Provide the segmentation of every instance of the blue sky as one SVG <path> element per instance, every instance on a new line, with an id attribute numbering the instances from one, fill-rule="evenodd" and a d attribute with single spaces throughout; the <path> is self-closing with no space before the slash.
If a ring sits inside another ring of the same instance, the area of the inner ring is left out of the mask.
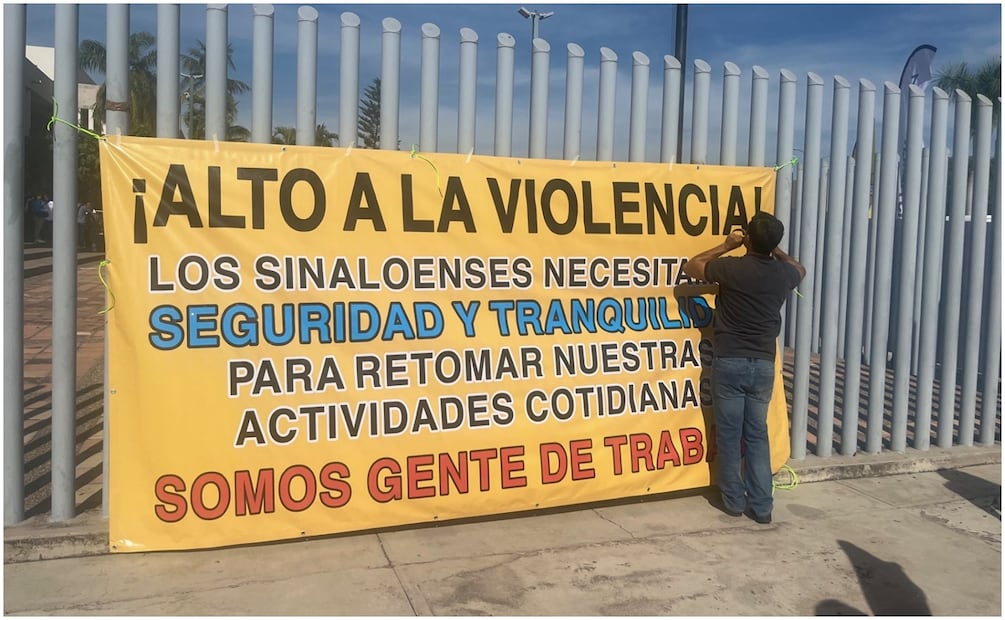
<path id="1" fill-rule="evenodd" d="M 799 76 L 798 110 L 802 105 L 806 73 L 812 71 L 824 79 L 828 98 L 836 74 L 852 82 L 854 103 L 860 78 L 869 80 L 878 88 L 881 107 L 883 82 L 897 82 L 909 53 L 921 43 L 937 47 L 933 69 L 962 61 L 975 66 L 1001 53 L 1001 4 L 689 4 L 686 76 L 689 85 L 695 58 L 712 65 L 713 102 L 720 91 L 724 62 L 735 62 L 743 72 L 741 91 L 749 91 L 751 67 L 758 64 L 771 75 L 770 100 L 777 101 L 778 73 L 784 67 Z M 519 4 L 477 4 L 312 4 L 319 12 L 319 71 L 317 121 L 338 131 L 338 61 L 340 14 L 353 11 L 361 20 L 360 91 L 380 72 L 381 20 L 391 16 L 402 23 L 401 54 L 402 68 L 400 130 L 402 149 L 418 141 L 418 77 L 422 23 L 433 23 L 441 29 L 439 149 L 447 152 L 455 148 L 459 33 L 462 26 L 479 34 L 476 153 L 492 154 L 497 34 L 506 32 L 517 39 L 513 155 L 527 154 L 531 21 L 518 15 Z M 627 159 L 627 117 L 633 52 L 643 52 L 650 60 L 649 152 L 657 154 L 664 55 L 673 54 L 675 4 L 524 4 L 528 9 L 555 14 L 540 23 L 540 36 L 551 45 L 548 157 L 562 157 L 566 44 L 576 43 L 586 51 L 582 147 L 587 159 L 596 149 L 596 117 L 600 48 L 608 47 L 618 54 L 618 126 L 614 159 Z M 295 126 L 297 4 L 275 4 L 274 125 Z M 229 76 L 251 83 L 252 4 L 228 5 L 228 25 L 237 70 Z M 28 45 L 53 45 L 53 4 L 28 6 Z M 205 4 L 181 5 L 181 50 L 186 50 L 205 38 Z M 105 7 L 101 4 L 81 4 L 80 9 L 80 38 L 104 41 Z M 156 32 L 156 4 L 134 4 L 131 10 L 131 30 Z M 238 122 L 250 127 L 250 95 L 240 103 Z M 716 132 L 719 112 L 714 102 L 710 130 Z M 746 127 L 741 127 L 741 144 L 745 139 Z"/>

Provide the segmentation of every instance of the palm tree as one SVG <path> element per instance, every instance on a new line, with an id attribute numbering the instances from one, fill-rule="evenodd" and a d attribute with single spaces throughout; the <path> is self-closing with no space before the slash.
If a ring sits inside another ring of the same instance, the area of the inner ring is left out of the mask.
<path id="1" fill-rule="evenodd" d="M 273 144 L 296 145 L 296 129 L 288 126 L 278 126 L 274 128 L 272 142 Z M 334 147 L 338 141 L 338 134 L 329 131 L 324 123 L 316 125 L 315 138 L 314 144 L 318 146 Z"/>
<path id="2" fill-rule="evenodd" d="M 974 70 L 964 62 L 950 64 L 936 73 L 934 84 L 951 95 L 958 89 L 966 93 L 975 101 L 978 94 L 982 94 L 991 100 L 993 105 L 992 118 L 992 126 L 997 127 L 1000 106 L 999 99 L 1001 95 L 1001 56 L 988 58 L 984 63 Z M 972 115 L 971 131 L 975 130 L 976 115 Z"/>
<path id="3" fill-rule="evenodd" d="M 288 126 L 276 126 L 273 131 L 273 136 L 272 140 L 273 144 L 293 145 L 296 144 L 296 129 Z"/>
<path id="4" fill-rule="evenodd" d="M 197 41 L 197 46 L 189 49 L 188 53 L 181 56 L 182 71 L 193 77 L 186 87 L 188 93 L 185 119 L 190 119 L 192 135 L 188 138 L 205 138 L 205 101 L 206 47 L 202 41 Z M 237 114 L 237 102 L 236 95 L 250 91 L 250 86 L 242 81 L 228 78 L 226 86 L 226 104 L 227 140 L 246 141 L 250 138 L 250 130 L 234 124 Z M 228 43 L 227 52 L 227 64 L 230 69 L 237 70 L 233 59 L 233 47 Z"/>
<path id="5" fill-rule="evenodd" d="M 148 32 L 138 32 L 130 35 L 128 48 L 129 134 L 140 136 L 154 136 L 156 131 L 156 53 L 154 35 Z M 78 51 L 78 63 L 83 70 L 106 72 L 106 47 L 98 41 L 85 40 L 80 43 Z M 95 109 L 95 120 L 104 126 L 106 115 L 106 84 L 102 84 L 98 91 Z"/>
<path id="6" fill-rule="evenodd" d="M 315 140 L 315 145 L 322 146 L 333 147 L 338 143 L 339 137 L 337 133 L 330 132 L 324 123 L 316 125 Z"/>

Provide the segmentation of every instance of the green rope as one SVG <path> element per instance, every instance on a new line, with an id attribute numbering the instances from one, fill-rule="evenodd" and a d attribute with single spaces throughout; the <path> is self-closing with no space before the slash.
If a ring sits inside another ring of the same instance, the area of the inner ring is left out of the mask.
<path id="1" fill-rule="evenodd" d="M 437 167 L 428 159 L 418 153 L 415 145 L 413 144 L 411 148 L 410 155 L 411 159 L 420 159 L 427 162 L 433 169 L 436 176 L 436 183 L 441 199 L 443 196 L 443 192 L 440 181 L 440 176 Z"/>
<path id="2" fill-rule="evenodd" d="M 51 130 L 53 123 L 60 122 L 75 129 L 80 132 L 100 140 L 105 138 L 103 136 L 78 125 L 76 125 L 58 117 L 58 105 L 55 98 L 52 98 L 53 104 L 53 113 L 46 127 L 47 130 Z"/>
<path id="3" fill-rule="evenodd" d="M 790 161 L 774 166 L 773 169 L 776 172 L 787 166 L 791 165 L 795 166 L 798 162 L 798 157 L 793 157 Z"/>
<path id="4" fill-rule="evenodd" d="M 772 495 L 775 489 L 791 490 L 797 488 L 799 481 L 797 474 L 788 464 L 782 466 L 781 471 L 787 471 L 790 477 L 789 482 L 779 484 L 772 480 Z"/>
<path id="5" fill-rule="evenodd" d="M 102 315 L 106 314 L 114 308 L 115 304 L 115 296 L 104 277 L 102 273 L 102 268 L 106 268 L 111 262 L 107 259 L 103 259 L 98 266 L 98 276 L 100 281 L 111 298 L 111 306 L 102 310 L 97 314 Z"/>

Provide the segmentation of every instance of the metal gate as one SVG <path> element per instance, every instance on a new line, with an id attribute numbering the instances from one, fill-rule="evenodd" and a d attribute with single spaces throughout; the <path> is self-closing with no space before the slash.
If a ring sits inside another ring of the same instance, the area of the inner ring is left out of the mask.
<path id="1" fill-rule="evenodd" d="M 814 72 L 800 78 L 784 68 L 774 78 L 758 65 L 745 70 L 728 61 L 719 73 L 703 60 L 694 60 L 688 89 L 680 61 L 667 54 L 653 83 L 650 58 L 638 51 L 631 58 L 629 161 L 645 161 L 647 141 L 659 141 L 659 161 L 675 164 L 682 107 L 690 111 L 688 163 L 736 165 L 740 114 L 749 115 L 747 165 L 777 165 L 776 213 L 788 228 L 784 248 L 808 266 L 808 274 L 787 308 L 781 341 L 790 396 L 792 457 L 850 455 L 979 444 L 990 446 L 1000 441 L 1001 279 L 1001 148 L 989 98 L 911 87 L 907 93 L 886 82 L 880 96 L 874 84 L 833 75 L 829 86 Z M 24 520 L 23 230 L 25 126 L 24 98 L 25 6 L 4 5 L 4 253 L 4 523 Z M 75 516 L 76 232 L 74 217 L 54 219 L 52 353 L 52 520 Z M 381 54 L 380 148 L 399 148 L 401 24 L 391 17 L 383 20 L 380 40 L 360 41 L 360 17 L 347 11 L 340 16 L 339 132 L 342 137 L 358 135 L 360 45 L 379 46 Z M 588 55 L 573 42 L 565 49 L 564 159 L 613 159 L 616 80 L 622 61 L 609 47 L 599 49 L 599 106 L 596 145 L 583 145 L 583 75 Z M 179 5 L 157 5 L 157 136 L 179 136 Z M 251 141 L 270 142 L 272 136 L 274 11 L 271 5 L 242 5 L 233 10 L 254 12 Z M 107 5 L 106 134 L 127 133 L 129 5 Z M 227 5 L 208 5 L 206 12 L 206 136 L 226 136 Z M 316 123 L 318 12 L 305 5 L 298 10 L 296 141 L 312 145 Z M 494 136 L 493 156 L 524 156 L 512 152 L 515 38 L 504 32 L 496 35 L 495 116 L 485 130 Z M 55 6 L 55 100 L 60 110 L 77 110 L 78 6 Z M 419 150 L 437 153 L 440 31 L 435 24 L 422 25 Z M 462 27 L 459 39 L 460 78 L 456 153 L 475 152 L 478 33 Z M 549 72 L 558 64 L 547 41 L 535 37 L 532 44 L 528 158 L 545 158 Z M 77 139 L 74 127 L 58 122 L 53 125 L 55 201 L 76 205 Z M 647 127 L 646 101 L 656 87 L 662 99 L 659 127 Z M 902 98 L 908 98 L 906 147 L 897 143 Z M 720 135 L 711 137 L 708 127 L 713 103 L 722 110 Z M 722 79 L 722 101 L 711 101 L 712 79 Z M 775 106 L 777 123 L 769 144 L 769 103 Z M 718 162 L 707 156 L 717 139 Z M 797 98 L 806 110 L 797 114 Z"/>

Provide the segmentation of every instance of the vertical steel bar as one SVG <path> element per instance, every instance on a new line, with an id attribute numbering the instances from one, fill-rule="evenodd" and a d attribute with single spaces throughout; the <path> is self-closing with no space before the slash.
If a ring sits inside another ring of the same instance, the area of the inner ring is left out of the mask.
<path id="1" fill-rule="evenodd" d="M 881 162 L 881 158 L 874 147 L 873 153 L 869 154 L 870 167 L 872 176 L 870 182 L 871 186 L 870 200 L 868 207 L 868 233 L 866 267 L 865 302 L 864 309 L 873 308 L 876 251 L 876 216 L 875 201 L 871 197 L 878 196 L 879 173 Z M 870 360 L 871 344 L 871 338 L 874 315 L 866 310 L 864 314 L 863 327 L 863 355 L 866 360 Z"/>
<path id="2" fill-rule="evenodd" d="M 681 76 L 681 63 L 671 55 L 664 55 L 664 81 L 662 105 L 661 146 L 660 162 L 673 163 L 677 162 L 677 152 L 680 130 L 678 114 L 682 101 Z"/>
<path id="3" fill-rule="evenodd" d="M 179 87 L 179 61 L 180 9 L 178 4 L 157 4 L 157 81 L 156 136 L 164 138 L 179 138 L 179 114 L 180 110 Z"/>
<path id="4" fill-rule="evenodd" d="M 205 139 L 225 141 L 227 137 L 226 97 L 227 85 L 228 6 L 224 4 L 208 4 L 206 12 L 206 59 L 205 92 Z"/>
<path id="5" fill-rule="evenodd" d="M 820 400 L 818 411 L 817 455 L 823 457 L 831 456 L 835 405 L 836 365 L 838 354 L 837 340 L 840 278 L 842 233 L 845 207 L 844 200 L 847 165 L 846 161 L 849 109 L 850 85 L 842 76 L 834 76 L 834 82 L 831 133 L 829 194 L 827 215 L 825 227 L 824 262 L 821 286 L 821 299 Z"/>
<path id="6" fill-rule="evenodd" d="M 441 33 L 439 27 L 431 23 L 424 23 L 421 28 L 422 37 L 421 52 L 420 85 L 420 113 L 419 146 L 420 150 L 426 152 L 438 152 L 438 103 L 439 81 L 440 45 Z"/>
<path id="7" fill-rule="evenodd" d="M 763 68 L 755 65 L 752 70 L 750 123 L 748 147 L 747 166 L 764 166 L 765 162 L 767 105 L 769 73 Z M 775 163 L 779 165 L 783 164 L 791 159 L 791 153 L 786 160 L 779 159 Z M 776 183 L 776 205 L 777 203 L 778 188 Z M 791 138 L 788 148 L 791 152 Z"/>
<path id="8" fill-rule="evenodd" d="M 297 65 L 297 100 L 296 141 L 298 145 L 314 146 L 316 141 L 317 75 L 318 40 L 318 11 L 311 6 L 300 6 L 298 10 Z"/>
<path id="9" fill-rule="evenodd" d="M 987 311 L 985 339 L 985 353 L 983 370 L 980 443 L 985 446 L 993 446 L 995 442 L 997 421 L 1000 417 L 1000 411 L 997 405 L 997 396 L 999 389 L 1001 362 L 1001 308 L 1002 222 L 1001 218 L 1002 164 L 1002 137 L 1000 129 L 997 136 L 997 152 L 995 162 L 994 199 L 992 205 L 992 220 L 991 234 L 989 239 L 991 259 L 988 263 L 991 270 L 988 294 L 989 303 Z M 998 128 L 1002 128 L 999 104 Z"/>
<path id="10" fill-rule="evenodd" d="M 853 197 L 851 212 L 851 228 L 845 232 L 850 236 L 848 285 L 845 351 L 845 381 L 843 403 L 841 455 L 854 455 L 858 447 L 859 406 L 861 381 L 859 372 L 862 360 L 862 323 L 865 312 L 865 294 L 866 264 L 863 259 L 867 253 L 869 205 L 871 184 L 871 154 L 873 150 L 874 133 L 875 86 L 863 78 L 859 83 L 857 150 L 863 159 L 855 166 Z"/>
<path id="11" fill-rule="evenodd" d="M 475 146 L 475 140 L 477 65 L 478 34 L 470 28 L 460 28 L 460 61 L 457 144 L 457 153 L 471 153 Z"/>
<path id="12" fill-rule="evenodd" d="M 817 192 L 820 181 L 820 155 L 823 81 L 815 73 L 808 73 L 804 141 L 804 158 L 802 170 L 802 199 L 800 213 L 800 260 L 806 265 L 816 253 L 816 233 L 818 214 Z M 802 459 L 806 457 L 810 372 L 810 348 L 813 307 L 812 291 L 816 274 L 808 270 L 801 287 L 805 294 L 798 297 L 796 340 L 794 362 L 791 443 L 791 456 L 795 459 Z"/>
<path id="13" fill-rule="evenodd" d="M 53 262 L 52 368 L 51 475 L 51 520 L 64 521 L 76 515 L 75 491 L 76 473 L 76 338 L 77 238 L 76 215 L 77 181 L 77 134 L 75 128 L 63 123 L 55 123 L 53 127 L 53 179 L 60 179 L 53 189 Z M 78 105 L 77 80 L 77 50 L 79 9 L 77 5 L 62 4 L 55 7 L 54 95 L 58 108 L 75 115 Z"/>
<path id="14" fill-rule="evenodd" d="M 913 324 L 913 283 L 915 278 L 919 220 L 922 167 L 922 147 L 925 97 L 924 91 L 915 85 L 909 85 L 909 93 L 901 93 L 909 96 L 907 127 L 907 144 L 903 172 L 905 179 L 903 186 L 903 213 L 901 254 L 898 258 L 900 286 L 897 313 L 892 322 L 895 327 L 894 378 L 890 450 L 902 453 L 906 447 L 906 437 L 910 392 L 912 336 Z"/>
<path id="15" fill-rule="evenodd" d="M 948 94 L 938 88 L 933 88 L 933 104 L 930 141 L 931 149 L 929 182 L 924 243 L 924 277 L 922 294 L 919 354 L 915 423 L 914 448 L 925 451 L 929 448 L 931 439 L 931 419 L 939 319 L 939 298 L 941 290 L 942 251 L 946 212 L 946 177 Z"/>
<path id="16" fill-rule="evenodd" d="M 730 61 L 724 62 L 724 68 L 719 159 L 721 165 L 735 165 L 736 161 L 738 126 L 739 91 L 741 72 L 738 66 Z"/>
<path id="17" fill-rule="evenodd" d="M 633 64 L 632 73 L 630 107 L 629 142 L 629 162 L 640 162 L 645 161 L 647 116 L 650 63 L 648 56 L 641 52 L 636 51 L 632 55 Z"/>
<path id="18" fill-rule="evenodd" d="M 24 162 L 26 125 L 25 120 L 25 77 L 26 5 L 5 4 L 3 8 L 4 50 L 4 184 L 3 253 L 4 293 L 3 297 L 4 355 L 4 525 L 11 525 L 24 520 L 24 394 L 23 390 L 24 334 L 24 260 L 23 256 L 24 238 Z"/>
<path id="19" fill-rule="evenodd" d="M 796 84 L 796 76 L 786 69 L 780 71 L 779 100 L 777 127 L 776 165 L 782 166 L 776 172 L 775 216 L 785 225 L 786 233 L 779 245 L 789 254 L 796 254 L 798 235 L 794 221 L 792 192 L 793 173 L 797 166 L 789 165 L 793 157 Z M 763 165 L 767 101 L 768 73 L 758 66 L 754 66 L 753 93 L 750 151 L 748 155 L 751 165 Z M 781 310 L 782 326 L 779 343 L 783 346 L 794 344 L 794 333 L 785 328 L 795 315 L 794 293 Z M 760 128 L 754 129 L 755 117 Z M 759 163 L 755 163 L 759 153 L 761 158 Z"/>
<path id="20" fill-rule="evenodd" d="M 708 129 L 711 73 L 711 66 L 706 62 L 697 58 L 694 62 L 694 76 L 691 133 L 690 163 L 697 164 L 707 164 Z"/>
<path id="21" fill-rule="evenodd" d="M 400 60 L 401 23 L 393 18 L 384 18 L 382 22 L 381 66 L 380 149 L 398 150 L 399 135 L 398 124 L 399 118 Z"/>
<path id="22" fill-rule="evenodd" d="M 339 125 L 339 140 L 341 146 L 356 146 L 358 139 L 359 74 L 360 50 L 360 19 L 356 14 L 349 12 L 343 12 L 340 16 L 341 23 L 340 36 Z"/>
<path id="23" fill-rule="evenodd" d="M 600 52 L 597 148 L 596 161 L 610 161 L 614 159 L 615 97 L 616 93 L 617 62 L 618 58 L 614 51 L 606 47 L 601 47 Z"/>
<path id="24" fill-rule="evenodd" d="M 128 50 L 129 28 L 129 5 L 108 5 L 106 17 L 106 101 L 128 102 Z M 108 423 L 109 401 L 108 326 L 106 313 L 104 323 L 104 361 L 103 376 L 104 380 L 103 399 L 103 453 L 104 463 L 102 475 L 102 515 L 108 516 L 109 496 L 108 473 L 110 465 Z M 124 110 L 106 109 L 106 134 L 123 136 L 128 133 L 129 125 L 128 113 Z"/>
<path id="25" fill-rule="evenodd" d="M 959 429 L 959 445 L 973 446 L 976 411 L 976 400 L 981 344 L 980 340 L 983 310 L 984 285 L 987 268 L 987 225 L 991 154 L 992 118 L 992 102 L 985 96 L 977 95 L 972 206 L 971 211 L 971 236 L 967 294 L 968 300 L 966 316 L 964 322 L 962 376 Z"/>
<path id="26" fill-rule="evenodd" d="M 843 215 L 841 233 L 839 279 L 839 293 L 837 297 L 837 349 L 839 358 L 843 358 L 846 329 L 848 290 L 848 271 L 850 240 L 848 233 L 851 228 L 851 217 L 854 188 L 855 162 L 853 157 L 849 154 L 846 158 L 846 166 Z"/>
<path id="27" fill-rule="evenodd" d="M 916 260 L 916 269 L 913 292 L 911 367 L 912 373 L 917 375 L 920 351 L 920 331 L 922 299 L 922 290 L 924 275 L 924 239 L 927 220 L 920 210 L 917 235 L 918 242 Z M 922 171 L 920 203 L 919 210 L 923 209 L 927 204 L 928 180 L 931 173 L 930 156 L 930 149 L 922 148 Z"/>
<path id="28" fill-rule="evenodd" d="M 567 48 L 566 94 L 563 156 L 567 161 L 581 157 L 582 120 L 583 102 L 583 84 L 585 51 L 578 45 L 574 43 L 568 43 Z"/>
<path id="29" fill-rule="evenodd" d="M 816 354 L 820 354 L 821 338 L 821 330 L 820 326 L 821 310 L 822 283 L 824 270 L 826 219 L 829 207 L 830 159 L 824 159 L 821 163 L 821 172 L 818 195 L 819 194 L 817 211 L 818 217 L 823 219 L 816 228 L 815 246 L 818 250 L 808 259 L 813 262 L 813 272 L 822 276 L 814 279 L 812 291 L 813 299 L 812 336 L 811 351 Z"/>
<path id="30" fill-rule="evenodd" d="M 800 236 L 802 216 L 801 211 L 804 168 L 801 163 L 795 167 L 792 194 L 792 212 L 790 229 L 792 234 L 789 243 L 789 253 L 800 257 L 800 260 L 805 260 L 801 254 L 801 241 Z M 794 297 L 790 297 L 791 304 L 787 304 L 786 312 L 790 314 L 787 341 L 789 347 L 794 347 L 796 342 L 796 333 L 798 306 Z M 801 285 L 798 289 L 801 295 L 805 294 L 806 289 Z"/>
<path id="31" fill-rule="evenodd" d="M 515 43 L 515 38 L 507 33 L 499 33 L 497 37 L 497 53 L 495 129 L 494 155 L 507 157 L 511 156 L 512 150 L 513 107 Z"/>
<path id="32" fill-rule="evenodd" d="M 899 122 L 901 91 L 892 82 L 884 82 L 882 152 L 877 197 L 873 204 L 873 217 L 876 223 L 876 252 L 873 302 L 872 306 L 873 324 L 871 339 L 868 417 L 865 452 L 872 454 L 880 452 L 882 448 L 882 438 L 885 409 L 885 391 L 892 294 L 893 266 L 893 242 L 899 180 L 898 176 Z"/>
<path id="33" fill-rule="evenodd" d="M 252 82 L 252 117 L 251 140 L 256 143 L 271 143 L 273 130 L 273 90 L 274 70 L 273 66 L 274 40 L 274 7 L 270 4 L 256 4 L 253 8 Z"/>
<path id="34" fill-rule="evenodd" d="M 532 42 L 532 58 L 529 133 L 529 158 L 546 158 L 547 136 L 547 126 L 550 50 L 550 46 L 544 39 L 534 38 Z"/>
<path id="35" fill-rule="evenodd" d="M 956 409 L 955 397 L 957 378 L 958 349 L 960 336 L 960 312 L 964 266 L 964 221 L 966 214 L 967 189 L 970 152 L 971 100 L 963 90 L 956 90 L 952 156 L 952 191 L 949 198 L 947 243 L 944 260 L 940 264 L 940 269 L 944 266 L 946 276 L 943 281 L 941 295 L 943 310 L 936 337 L 941 341 L 941 359 L 939 379 L 940 391 L 937 431 L 937 445 L 941 448 L 949 448 L 952 444 L 954 432 L 953 421 Z"/>

